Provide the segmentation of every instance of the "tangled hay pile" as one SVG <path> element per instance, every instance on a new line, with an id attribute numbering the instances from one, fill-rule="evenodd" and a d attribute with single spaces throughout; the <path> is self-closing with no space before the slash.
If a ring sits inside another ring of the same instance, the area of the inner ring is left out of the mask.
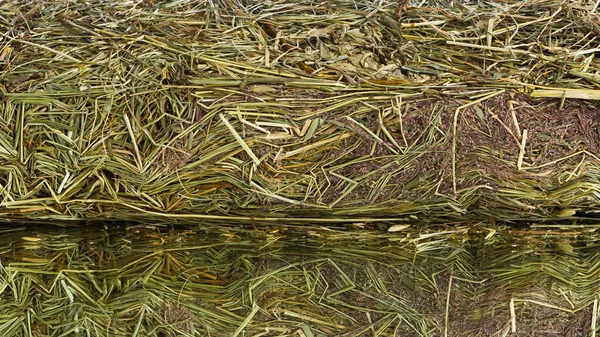
<path id="1" fill-rule="evenodd" d="M 5 2 L 0 7 L 0 199 L 0 209 L 5 219 L 206 219 L 229 221 L 348 222 L 382 220 L 462 221 L 486 218 L 504 221 L 555 219 L 566 215 L 589 216 L 600 209 L 599 163 L 600 129 L 598 43 L 600 17 L 595 3 L 582 1 L 422 2 L 338 1 L 316 4 L 310 1 L 285 2 L 183 1 Z"/>

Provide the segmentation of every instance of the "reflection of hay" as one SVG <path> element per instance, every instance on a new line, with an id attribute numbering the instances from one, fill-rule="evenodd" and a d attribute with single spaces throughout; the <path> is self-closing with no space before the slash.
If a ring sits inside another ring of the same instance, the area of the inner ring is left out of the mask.
<path id="1" fill-rule="evenodd" d="M 407 225 L 401 230 L 386 233 L 386 224 L 379 223 L 377 229 L 352 230 L 341 226 L 246 226 L 203 223 L 197 231 L 144 224 L 123 228 L 93 224 L 83 227 L 26 226 L 3 232 L 2 241 L 8 248 L 1 252 L 0 285 L 5 287 L 0 308 L 5 321 L 0 326 L 6 337 L 71 335 L 76 331 L 91 331 L 93 336 L 201 336 L 233 336 L 235 331 L 244 332 L 236 336 L 302 336 L 296 331 L 321 336 L 369 336 L 368 330 L 379 332 L 379 336 L 439 337 L 443 336 L 474 337 L 506 336 L 514 321 L 516 328 L 515 336 L 548 336 L 589 337 L 595 316 L 592 309 L 597 302 L 600 253 L 595 245 L 600 239 L 595 225 L 565 223 L 562 230 L 555 224 L 538 224 L 538 230 L 518 230 L 513 227 L 487 223 L 460 225 Z M 24 324 L 23 305 L 28 305 L 32 323 Z M 38 246 L 23 246 L 34 241 Z"/>

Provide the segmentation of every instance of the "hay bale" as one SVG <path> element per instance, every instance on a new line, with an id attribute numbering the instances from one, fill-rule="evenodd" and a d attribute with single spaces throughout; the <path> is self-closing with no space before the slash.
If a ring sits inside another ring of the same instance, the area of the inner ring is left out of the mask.
<path id="1" fill-rule="evenodd" d="M 448 3 L 446 9 L 423 3 L 419 7 L 403 6 L 397 22 L 395 4 L 339 1 L 328 7 L 301 1 L 289 8 L 279 3 L 226 2 L 198 7 L 191 2 L 141 2 L 95 1 L 93 6 L 62 1 L 52 2 L 33 1 L 2 4 L 0 135 L 0 211 L 5 219 L 166 219 L 172 220 L 333 222 L 474 220 L 485 218 L 507 221 L 583 216 L 598 211 L 599 191 L 598 68 L 593 40 L 598 33 L 597 14 L 590 7 L 551 2 Z"/>

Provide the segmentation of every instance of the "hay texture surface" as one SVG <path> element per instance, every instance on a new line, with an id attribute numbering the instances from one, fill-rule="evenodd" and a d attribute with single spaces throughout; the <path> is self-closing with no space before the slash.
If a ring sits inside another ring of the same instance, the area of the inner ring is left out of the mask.
<path id="1" fill-rule="evenodd" d="M 328 222 L 419 219 L 428 221 L 482 219 L 521 220 L 587 216 L 599 210 L 600 88 L 598 2 L 589 1 L 400 1 L 335 1 L 319 3 L 308 1 L 203 1 L 176 1 L 22 1 L 0 3 L 0 211 L 5 219 L 56 219 L 143 218 Z"/>

